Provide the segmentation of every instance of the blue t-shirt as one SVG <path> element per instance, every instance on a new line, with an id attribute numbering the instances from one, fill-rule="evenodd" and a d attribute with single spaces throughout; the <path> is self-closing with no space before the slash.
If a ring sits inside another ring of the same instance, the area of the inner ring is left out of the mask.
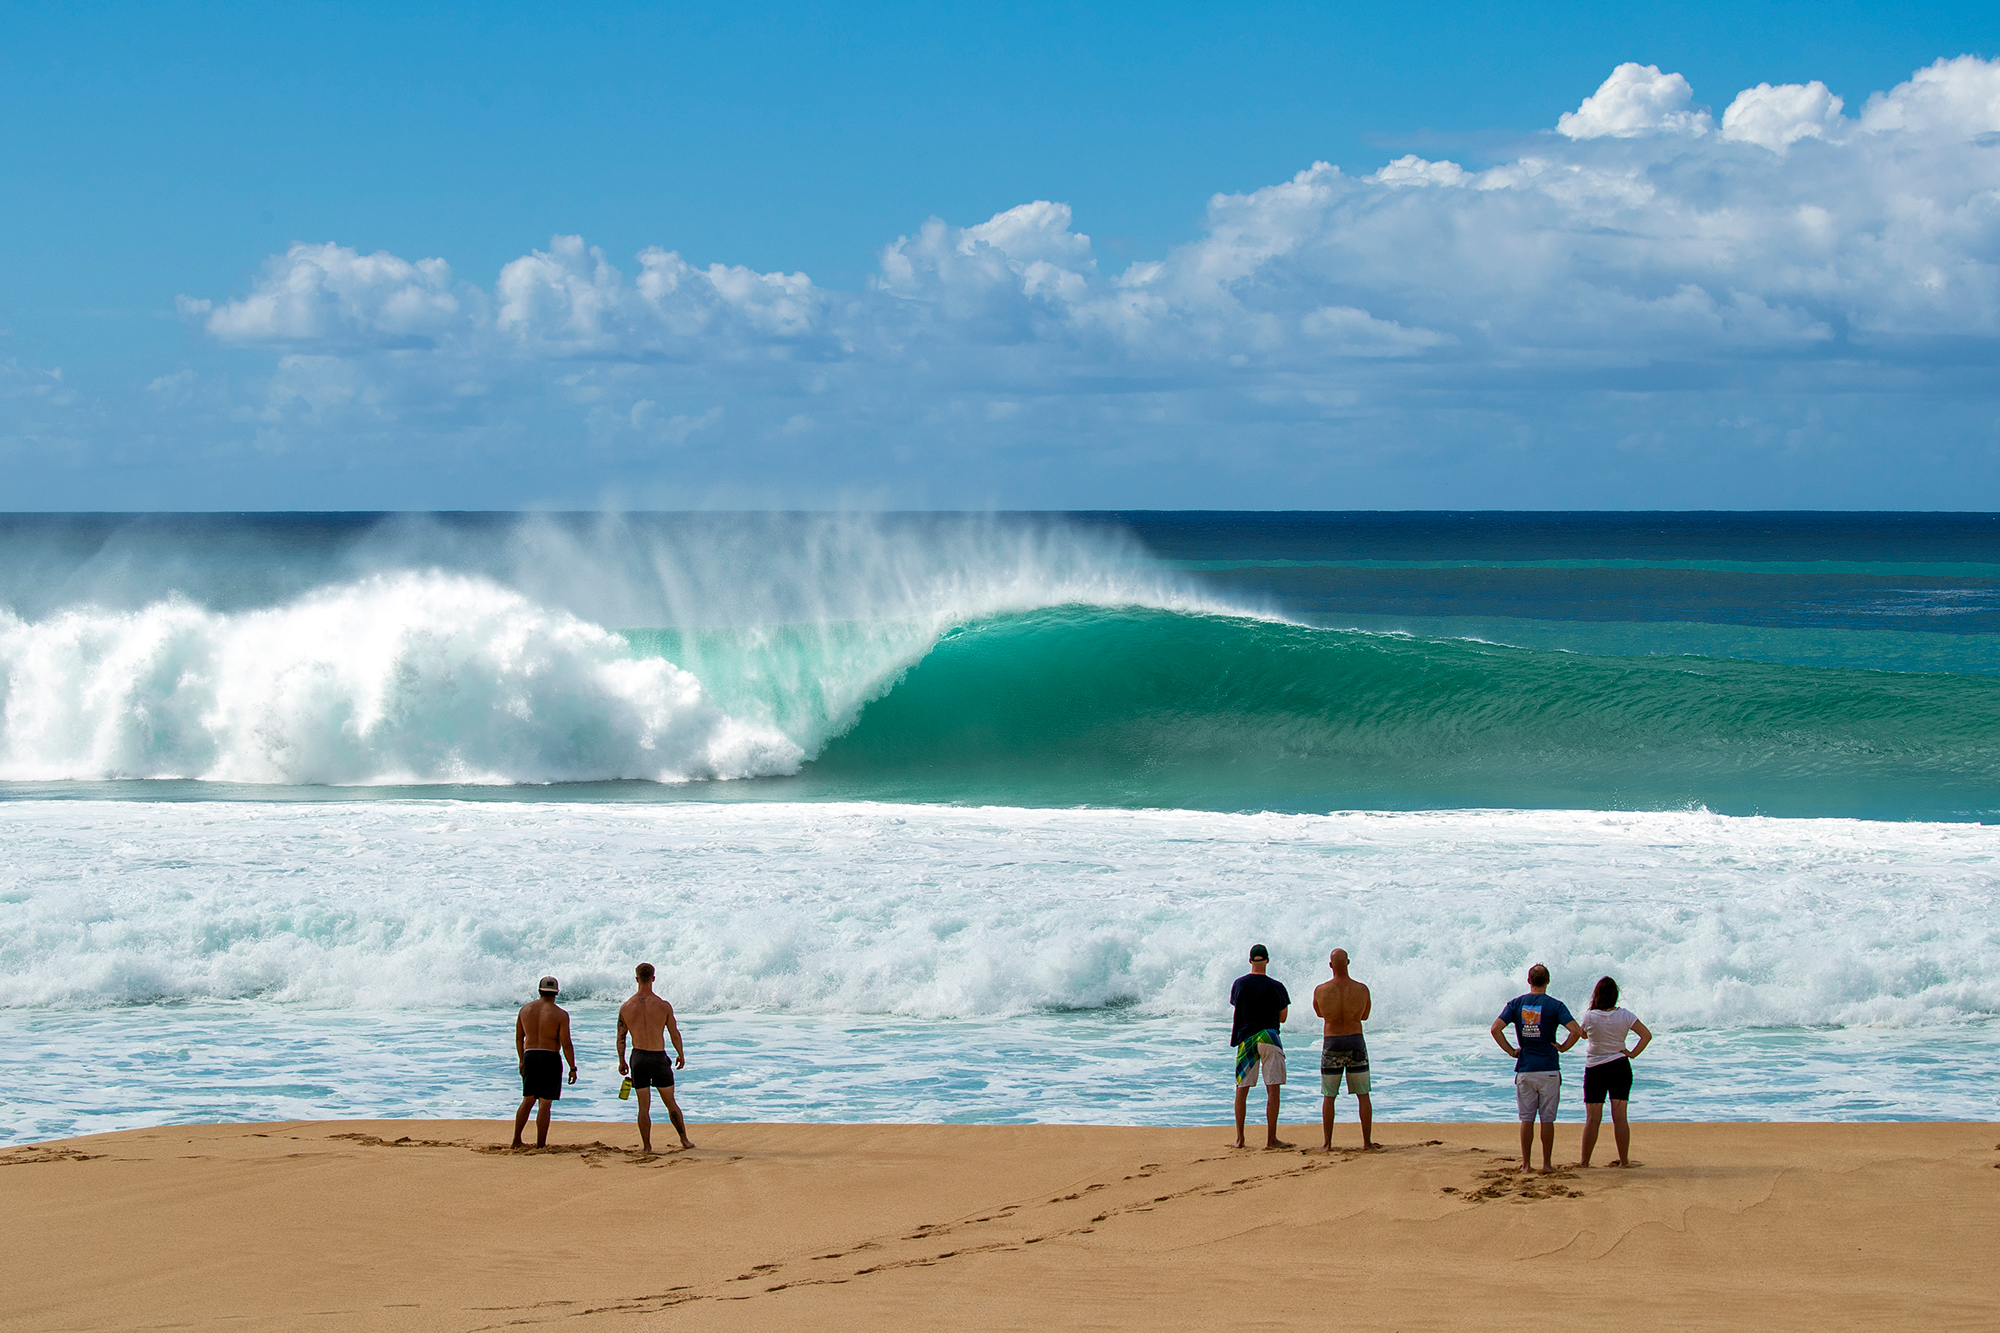
<path id="1" fill-rule="evenodd" d="M 1289 1007 L 1289 994 L 1283 985 L 1267 975 L 1251 973 L 1237 978 L 1232 986 L 1230 997 L 1234 1010 L 1231 1038 L 1231 1045 L 1238 1045 L 1259 1031 L 1279 1029 L 1279 1013 Z"/>
<path id="2" fill-rule="evenodd" d="M 1515 1026 L 1515 1042 L 1520 1052 L 1516 1062 L 1516 1072 L 1557 1072 L 1560 1067 L 1556 1043 L 1559 1033 L 1574 1019 L 1564 1003 L 1548 994 L 1527 993 L 1510 1000 L 1500 1015 L 1501 1020 Z"/>

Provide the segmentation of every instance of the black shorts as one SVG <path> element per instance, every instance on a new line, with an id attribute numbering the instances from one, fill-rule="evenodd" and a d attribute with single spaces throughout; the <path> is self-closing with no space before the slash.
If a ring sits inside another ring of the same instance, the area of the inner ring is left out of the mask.
<path id="1" fill-rule="evenodd" d="M 629 1060 L 629 1076 L 634 1088 L 651 1088 L 669 1089 L 674 1086 L 674 1074 L 672 1062 L 665 1051 L 634 1049 Z"/>
<path id="2" fill-rule="evenodd" d="M 1629 1101 L 1633 1080 L 1632 1066 L 1629 1058 L 1622 1057 L 1609 1062 L 1586 1067 L 1583 1099 L 1586 1105 L 1604 1103 L 1607 1098 L 1618 1101 Z"/>
<path id="3" fill-rule="evenodd" d="M 523 1098 L 560 1100 L 562 1084 L 562 1061 L 559 1053 L 551 1050 L 529 1049 L 523 1053 L 521 1064 Z"/>

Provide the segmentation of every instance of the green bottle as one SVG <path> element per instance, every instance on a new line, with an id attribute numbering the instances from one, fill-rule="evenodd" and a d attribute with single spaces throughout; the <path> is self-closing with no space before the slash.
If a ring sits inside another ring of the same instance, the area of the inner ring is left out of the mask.
<path id="1" fill-rule="evenodd" d="M 621 1100 L 628 1100 L 633 1090 L 633 1085 L 630 1077 L 624 1078 L 618 1095 Z"/>

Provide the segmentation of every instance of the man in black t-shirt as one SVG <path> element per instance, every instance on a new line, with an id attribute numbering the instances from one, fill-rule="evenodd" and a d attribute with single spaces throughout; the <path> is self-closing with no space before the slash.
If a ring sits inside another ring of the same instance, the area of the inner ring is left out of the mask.
<path id="1" fill-rule="evenodd" d="M 1262 1079 L 1267 1088 L 1267 1149 L 1280 1149 L 1295 1146 L 1277 1139 L 1281 1089 L 1285 1079 L 1285 1062 L 1279 1030 L 1288 1015 L 1289 995 L 1284 985 L 1267 976 L 1269 956 L 1265 945 L 1255 944 L 1249 953 L 1250 973 L 1236 979 L 1229 994 L 1234 1013 L 1230 1043 L 1235 1047 L 1236 1089 L 1235 1098 L 1236 1148 L 1244 1147 L 1248 1092 Z"/>

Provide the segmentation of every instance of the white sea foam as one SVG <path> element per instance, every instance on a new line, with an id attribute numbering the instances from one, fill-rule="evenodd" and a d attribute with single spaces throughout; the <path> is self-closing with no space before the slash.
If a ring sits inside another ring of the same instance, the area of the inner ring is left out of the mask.
<path id="1" fill-rule="evenodd" d="M 1602 971 L 1618 975 L 1634 1008 L 1657 1026 L 1744 1029 L 1775 1025 L 1930 1026 L 2000 1015 L 2000 829 L 1979 826 L 1719 817 L 1705 814 L 1488 811 L 1311 816 L 835 805 L 612 805 L 372 801 L 349 804 L 0 803 L 0 958 L 12 1007 L 242 998 L 348 1010 L 505 1004 L 546 971 L 582 998 L 620 996 L 633 961 L 657 962 L 673 998 L 692 1013 L 757 1009 L 800 1015 L 992 1016 L 1127 1003 L 1161 1017 L 1215 1015 L 1251 941 L 1269 943 L 1299 1019 L 1330 945 L 1346 946 L 1376 993 L 1376 1027 L 1410 1033 L 1483 1025 L 1534 960 L 1547 961 L 1573 1005 Z"/>
<path id="2" fill-rule="evenodd" d="M 32 625 L 0 611 L 0 776 L 18 781 L 78 777 L 186 777 L 253 783 L 339 783 L 549 781 L 627 777 L 671 781 L 793 771 L 803 754 L 776 730 L 736 720 L 714 705 L 694 676 L 660 659 L 634 660 L 619 636 L 482 580 L 438 573 L 379 577 L 310 595 L 278 608 L 225 616 L 174 599 L 128 613 L 74 610 Z"/>

